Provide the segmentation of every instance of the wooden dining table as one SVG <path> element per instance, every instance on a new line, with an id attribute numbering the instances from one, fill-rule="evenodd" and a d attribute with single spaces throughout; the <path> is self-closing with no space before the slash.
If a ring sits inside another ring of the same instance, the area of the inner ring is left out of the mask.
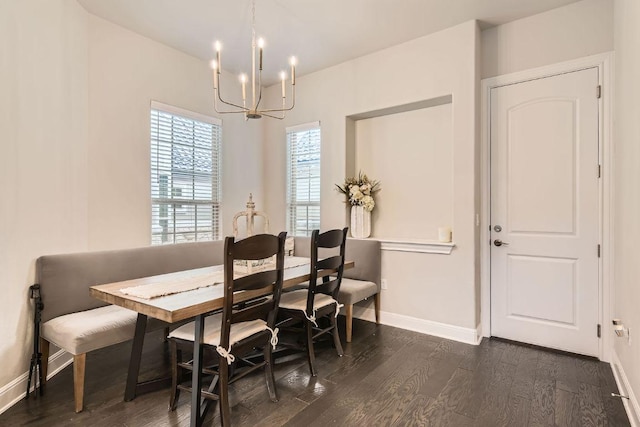
<path id="1" fill-rule="evenodd" d="M 169 323 L 175 323 L 191 319 L 195 319 L 195 334 L 193 356 L 191 409 L 190 426 L 200 426 L 202 422 L 202 399 L 201 395 L 202 379 L 201 372 L 203 353 L 204 320 L 206 315 L 223 307 L 224 295 L 224 286 L 220 283 L 192 290 L 149 299 L 142 298 L 123 293 L 122 289 L 140 286 L 184 282 L 185 278 L 208 277 L 223 270 L 224 266 L 220 265 L 192 270 L 182 271 L 120 282 L 91 286 L 89 295 L 102 301 L 138 312 L 128 371 L 124 401 L 131 401 L 138 394 L 157 389 L 159 383 L 167 384 L 167 379 L 147 381 L 142 383 L 138 382 L 144 338 L 146 331 L 148 316 Z M 308 264 L 284 269 L 283 289 L 290 288 L 308 281 L 310 277 L 310 268 Z M 264 295 L 264 291 L 258 290 L 244 292 L 233 302 L 238 303 L 251 300 Z M 332 275 L 335 271 L 326 270 L 318 273 L 318 278 Z M 344 269 L 354 268 L 354 261 L 345 261 Z"/>

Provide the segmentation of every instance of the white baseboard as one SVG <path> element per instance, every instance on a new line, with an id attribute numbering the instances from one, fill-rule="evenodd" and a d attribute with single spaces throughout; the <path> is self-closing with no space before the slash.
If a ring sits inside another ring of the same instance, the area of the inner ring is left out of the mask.
<path id="1" fill-rule="evenodd" d="M 0 414 L 3 413 L 19 401 L 25 398 L 27 381 L 28 381 L 28 371 L 1 388 L 0 389 Z M 63 350 L 60 350 L 49 357 L 49 361 L 47 379 L 48 380 L 67 366 L 73 362 L 73 356 Z M 33 391 L 35 384 L 30 387 Z"/>
<path id="2" fill-rule="evenodd" d="M 444 338 L 469 344 L 478 345 L 482 338 L 480 324 L 476 329 L 468 328 L 417 318 L 394 313 L 381 311 L 380 314 L 380 323 L 386 325 Z M 354 306 L 353 315 L 356 318 L 373 322 L 375 321 L 375 313 L 373 308 Z"/>
<path id="3" fill-rule="evenodd" d="M 630 384 L 627 376 L 616 352 L 614 348 L 612 352 L 612 369 L 620 394 L 630 397 L 628 400 L 623 398 L 621 399 L 623 403 L 632 427 L 640 427 L 640 406 L 638 401 Z"/>

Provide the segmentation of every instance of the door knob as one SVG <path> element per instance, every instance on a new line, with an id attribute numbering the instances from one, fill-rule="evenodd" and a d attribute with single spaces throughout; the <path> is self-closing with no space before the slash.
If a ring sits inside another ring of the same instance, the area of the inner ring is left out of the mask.
<path id="1" fill-rule="evenodd" d="M 508 247 L 509 243 L 501 241 L 500 239 L 496 239 L 495 241 L 494 239 L 494 245 L 498 247 L 503 246 L 503 245 Z"/>

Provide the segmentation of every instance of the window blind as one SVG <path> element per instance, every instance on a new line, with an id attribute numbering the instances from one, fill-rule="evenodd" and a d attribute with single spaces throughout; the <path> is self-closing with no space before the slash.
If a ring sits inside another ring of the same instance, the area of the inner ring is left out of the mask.
<path id="1" fill-rule="evenodd" d="M 312 230 L 320 228 L 320 173 L 321 139 L 320 126 L 319 121 L 286 129 L 287 145 L 287 230 L 290 235 L 301 236 L 310 236 Z"/>
<path id="2" fill-rule="evenodd" d="M 157 103 L 152 103 L 150 116 L 151 136 L 151 245 L 208 240 L 220 239 L 220 210 L 221 184 L 220 180 L 221 122 L 216 119 Z"/>

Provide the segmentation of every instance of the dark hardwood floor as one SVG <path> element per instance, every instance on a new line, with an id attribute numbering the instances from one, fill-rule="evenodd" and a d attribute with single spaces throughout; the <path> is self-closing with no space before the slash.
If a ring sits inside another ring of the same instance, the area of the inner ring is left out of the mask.
<path id="1" fill-rule="evenodd" d="M 310 377 L 305 357 L 297 355 L 278 360 L 275 372 L 280 402 L 270 402 L 261 372 L 243 379 L 232 385 L 231 400 L 234 426 L 327 426 L 497 426 L 629 426 L 621 400 L 609 396 L 617 390 L 609 364 L 495 340 L 484 340 L 480 346 L 473 346 L 395 328 L 354 320 L 354 342 L 344 345 L 345 355 L 340 359 L 329 345 L 316 348 L 318 377 Z M 124 381 L 131 343 L 125 343 L 88 354 L 87 359 L 85 410 L 79 414 L 73 412 L 72 375 L 71 365 L 48 382 L 46 395 L 20 402 L 0 416 L 0 426 L 187 426 L 189 422 L 189 394 L 183 392 L 176 412 L 168 412 L 169 389 L 140 396 L 131 402 L 123 402 Z M 168 370 L 168 352 L 160 333 L 147 335 L 142 375 L 152 377 Z M 208 415 L 207 425 L 219 425 L 217 408 Z"/>

